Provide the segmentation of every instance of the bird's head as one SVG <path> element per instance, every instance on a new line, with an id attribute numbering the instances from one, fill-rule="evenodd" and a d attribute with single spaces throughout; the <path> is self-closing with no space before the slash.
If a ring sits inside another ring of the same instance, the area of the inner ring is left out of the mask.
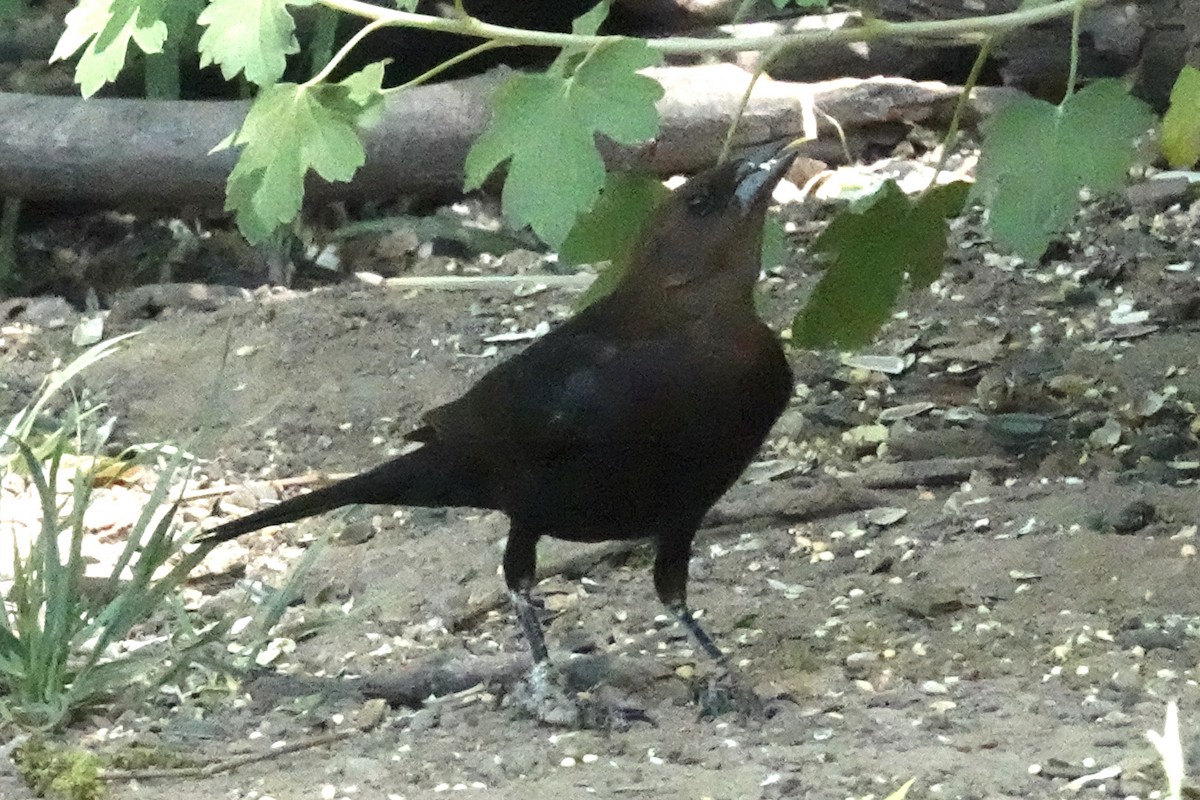
<path id="1" fill-rule="evenodd" d="M 760 270 L 762 233 L 766 213 L 773 191 L 796 157 L 795 146 L 789 145 L 753 156 L 735 157 L 695 176 L 666 199 L 648 221 L 624 281 L 638 291 L 663 292 L 683 298 L 694 295 L 748 302 Z"/>

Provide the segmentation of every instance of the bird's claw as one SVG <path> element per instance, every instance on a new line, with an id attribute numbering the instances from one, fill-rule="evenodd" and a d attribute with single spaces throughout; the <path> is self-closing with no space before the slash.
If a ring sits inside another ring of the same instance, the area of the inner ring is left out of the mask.
<path id="1" fill-rule="evenodd" d="M 601 686 L 591 691 L 579 693 L 582 727 L 606 731 L 625 731 L 632 727 L 634 723 L 641 722 L 657 727 L 657 723 L 647 712 L 645 708 L 638 705 L 630 698 L 619 691 L 610 687 Z"/>
<path id="2" fill-rule="evenodd" d="M 594 687 L 586 691 L 578 691 L 571 685 L 570 676 L 547 660 L 536 663 L 527 675 L 515 685 L 509 696 L 510 705 L 519 712 L 547 725 L 565 728 L 611 730 L 626 730 L 635 722 L 654 723 L 645 710 L 616 690 L 606 686 Z"/>
<path id="3" fill-rule="evenodd" d="M 762 699 L 746 681 L 740 672 L 733 669 L 727 668 L 706 679 L 696 692 L 700 718 L 714 718 L 734 711 L 743 717 L 761 719 L 767 716 L 766 707 Z"/>
<path id="4" fill-rule="evenodd" d="M 509 697 L 512 707 L 521 713 L 548 725 L 573 728 L 579 726 L 581 714 L 576 696 L 565 684 L 561 672 L 546 659 L 536 662 L 528 674 L 514 685 Z"/>

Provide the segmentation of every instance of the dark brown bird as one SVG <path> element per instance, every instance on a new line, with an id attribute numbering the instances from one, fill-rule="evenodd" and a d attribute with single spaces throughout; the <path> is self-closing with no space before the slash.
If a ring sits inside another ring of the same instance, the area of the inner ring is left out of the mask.
<path id="1" fill-rule="evenodd" d="M 481 507 L 503 511 L 512 522 L 503 558 L 504 575 L 520 624 L 537 663 L 545 660 L 548 652 L 529 596 L 535 582 L 536 545 L 542 535 L 583 542 L 653 537 L 657 549 L 652 579 L 658 596 L 712 658 L 723 660 L 721 652 L 689 612 L 686 591 L 691 544 L 703 516 L 750 462 L 792 394 L 792 376 L 778 338 L 756 315 L 753 291 L 759 272 L 762 229 L 772 191 L 795 156 L 786 148 L 769 160 L 737 158 L 699 174 L 675 192 L 648 221 L 622 279 L 613 291 L 517 355 L 487 373 L 459 399 L 425 413 L 422 425 L 408 436 L 422 447 L 358 475 L 217 527 L 201 539 L 221 541 L 351 504 Z"/>

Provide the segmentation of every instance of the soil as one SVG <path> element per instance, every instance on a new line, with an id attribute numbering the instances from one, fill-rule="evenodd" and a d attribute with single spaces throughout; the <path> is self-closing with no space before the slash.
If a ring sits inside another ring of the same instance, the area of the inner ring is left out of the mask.
<path id="1" fill-rule="evenodd" d="M 559 664 L 578 654 L 602 654 L 601 684 L 621 683 L 621 663 L 643 676 L 617 688 L 640 713 L 612 725 L 554 727 L 519 713 L 507 690 L 489 686 L 390 710 L 367 731 L 216 774 L 112 783 L 111 798 L 425 798 L 453 792 L 482 798 L 882 798 L 913 778 L 912 798 L 1056 798 L 1077 778 L 1081 796 L 1146 796 L 1165 787 L 1146 730 L 1162 729 L 1168 699 L 1180 701 L 1183 743 L 1200 742 L 1200 593 L 1196 553 L 1200 458 L 1200 207 L 1093 203 L 1041 265 L 997 255 L 972 222 L 956 229 L 946 273 L 931 291 L 910 295 L 867 354 L 889 357 L 883 364 L 793 350 L 797 396 L 730 502 L 848 484 L 881 462 L 909 465 L 939 457 L 976 458 L 982 468 L 944 484 L 872 488 L 873 506 L 807 519 L 764 511 L 718 529 L 693 554 L 691 593 L 705 623 L 767 704 L 766 715 L 703 714 L 693 691 L 716 672 L 654 601 L 644 551 L 616 557 L 543 580 L 548 640 Z M 352 280 L 309 291 L 274 290 L 160 311 L 153 320 L 113 320 L 109 332 L 140 330 L 128 345 L 84 375 L 86 390 L 115 413 L 120 443 L 183 441 L 201 460 L 182 516 L 189 527 L 208 517 L 224 519 L 305 488 L 273 479 L 359 470 L 395 453 L 423 410 L 450 399 L 524 343 L 486 340 L 565 317 L 574 296 L 567 292 L 405 290 Z M 312 542 L 333 535 L 298 583 L 300 599 L 286 614 L 265 671 L 232 683 L 210 669 L 137 708 L 114 707 L 75 724 L 69 737 L 101 750 L 133 741 L 204 759 L 223 759 L 352 727 L 379 708 L 344 688 L 345 676 L 397 674 L 442 655 L 488 663 L 525 650 L 506 606 L 450 631 L 450 622 L 502 585 L 497 570 L 506 524 L 493 512 L 356 509 L 249 536 L 216 550 L 188 596 L 201 615 L 229 618 L 249 586 L 274 585 Z M 793 254 L 763 285 L 764 315 L 782 330 L 820 275 L 804 252 L 829 213 L 788 206 Z M 3 358 L 16 407 L 68 344 L 73 319 L 32 327 L 27 307 L 4 331 Z M 93 524 L 117 543 L 146 496 L 134 492 Z M 539 556 L 548 565 L 588 548 L 546 541 Z M 27 796 L 11 776 L 0 776 L 0 797 Z M 436 275 L 446 263 L 431 259 L 412 268 Z M 488 268 L 512 272 L 518 258 Z"/>

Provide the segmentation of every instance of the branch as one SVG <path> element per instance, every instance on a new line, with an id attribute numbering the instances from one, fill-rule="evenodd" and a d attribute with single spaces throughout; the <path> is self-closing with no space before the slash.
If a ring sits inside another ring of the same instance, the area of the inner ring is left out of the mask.
<path id="1" fill-rule="evenodd" d="M 1074 13 L 1077 7 L 1089 8 L 1105 4 L 1108 0 L 1060 0 L 1045 5 L 1019 9 L 1007 13 L 952 20 L 893 22 L 875 19 L 864 20 L 861 26 L 840 28 L 836 30 L 807 30 L 783 35 L 755 36 L 721 39 L 686 37 L 666 37 L 647 40 L 648 47 L 665 54 L 718 54 L 769 49 L 776 46 L 788 48 L 835 43 L 862 42 L 880 39 L 980 42 L 991 35 L 1033 25 Z M 319 0 L 323 5 L 352 15 L 392 25 L 480 38 L 504 40 L 505 44 L 559 48 L 588 48 L 625 37 L 602 35 L 589 36 L 515 28 L 487 23 L 475 18 L 445 18 L 390 9 L 360 0 Z"/>

